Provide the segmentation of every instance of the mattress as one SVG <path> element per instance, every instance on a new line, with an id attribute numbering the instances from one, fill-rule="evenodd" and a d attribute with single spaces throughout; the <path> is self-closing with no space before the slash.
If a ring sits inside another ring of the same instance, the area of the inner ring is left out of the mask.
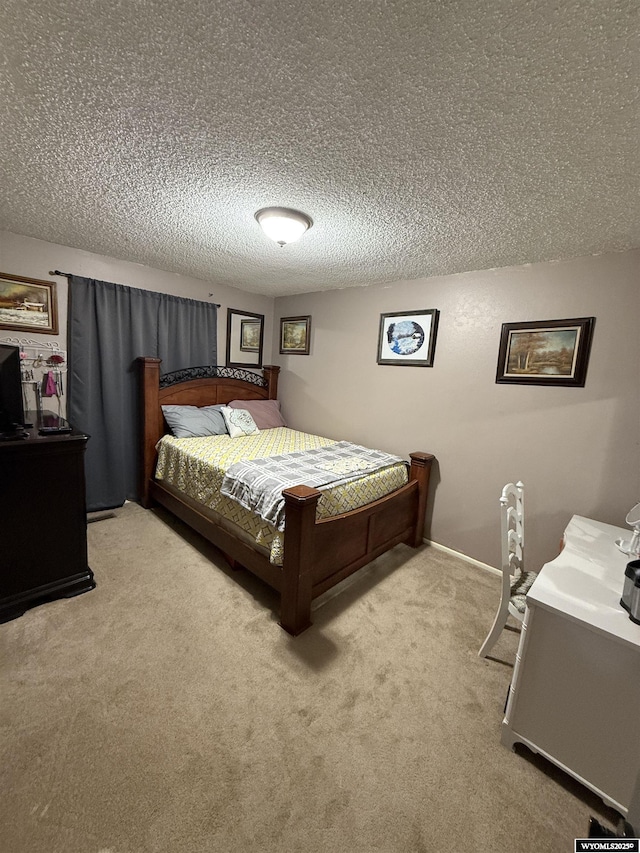
<path id="1" fill-rule="evenodd" d="M 261 550 L 266 549 L 272 564 L 282 565 L 284 549 L 283 534 L 261 518 L 235 501 L 220 494 L 220 489 L 225 473 L 234 463 L 247 459 L 255 459 L 297 451 L 321 448 L 336 444 L 334 440 L 282 427 L 262 431 L 254 435 L 232 438 L 228 435 L 187 438 L 163 437 L 157 445 L 158 455 L 155 478 L 201 504 L 228 523 L 238 526 Z M 409 478 L 405 462 L 357 478 L 349 482 L 320 489 L 321 496 L 318 502 L 316 517 L 322 519 L 353 510 L 378 499 L 406 484 Z"/>

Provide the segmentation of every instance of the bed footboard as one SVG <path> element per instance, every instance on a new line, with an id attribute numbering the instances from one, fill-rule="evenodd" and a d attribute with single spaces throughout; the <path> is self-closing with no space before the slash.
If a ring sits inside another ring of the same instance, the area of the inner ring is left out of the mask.
<path id="1" fill-rule="evenodd" d="M 313 599 L 380 555 L 401 542 L 418 547 L 423 540 L 430 471 L 434 455 L 417 451 L 411 454 L 410 483 L 391 494 L 363 507 L 344 514 L 316 521 L 316 508 L 321 492 L 304 485 L 284 490 L 285 508 L 285 547 L 281 596 L 281 626 L 294 637 L 311 625 L 311 603 Z"/>

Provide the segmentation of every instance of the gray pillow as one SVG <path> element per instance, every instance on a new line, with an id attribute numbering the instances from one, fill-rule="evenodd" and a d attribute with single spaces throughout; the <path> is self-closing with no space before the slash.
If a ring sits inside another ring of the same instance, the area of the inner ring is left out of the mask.
<path id="1" fill-rule="evenodd" d="M 226 423 L 221 411 L 222 406 L 208 406 L 204 407 L 168 405 L 162 407 L 164 417 L 174 436 L 179 437 L 196 437 L 212 435 L 223 435 L 228 434 Z"/>

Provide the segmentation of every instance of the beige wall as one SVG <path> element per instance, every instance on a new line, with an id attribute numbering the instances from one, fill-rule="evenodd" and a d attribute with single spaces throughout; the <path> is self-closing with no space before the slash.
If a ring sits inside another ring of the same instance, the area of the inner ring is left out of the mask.
<path id="1" fill-rule="evenodd" d="M 0 330 L 0 339 L 8 337 L 31 338 L 37 341 L 58 341 L 61 349 L 67 350 L 67 299 L 68 283 L 65 277 L 50 275 L 50 271 L 59 270 L 87 277 L 184 297 L 221 304 L 218 314 L 218 364 L 225 364 L 227 307 L 265 314 L 265 341 L 270 342 L 272 334 L 274 299 L 244 292 L 239 290 L 160 270 L 6 232 L 0 232 L 0 271 L 55 282 L 58 303 L 59 335 L 55 336 Z"/>
<path id="2" fill-rule="evenodd" d="M 499 495 L 503 483 L 522 478 L 526 488 L 527 557 L 532 568 L 555 556 L 567 520 L 575 513 L 623 526 L 626 511 L 640 499 L 640 336 L 640 251 L 617 254 L 311 294 L 277 299 L 275 317 L 312 315 L 311 355 L 279 356 L 277 328 L 273 344 L 273 361 L 282 365 L 280 395 L 284 412 L 292 426 L 337 438 L 346 438 L 406 456 L 412 450 L 432 451 L 438 459 L 432 510 L 426 534 L 435 541 L 493 566 L 499 565 Z M 505 322 L 583 317 L 597 317 L 585 388 L 497 385 L 495 380 L 501 325 Z M 437 308 L 441 313 L 433 368 L 376 365 L 379 316 L 382 312 Z"/>
<path id="3" fill-rule="evenodd" d="M 532 568 L 553 557 L 568 517 L 575 512 L 623 526 L 625 513 L 640 497 L 640 275 L 640 251 L 297 296 L 274 300 L 235 289 L 0 231 L 0 271 L 57 281 L 61 349 L 66 349 L 67 279 L 48 275 L 53 268 L 132 286 L 221 303 L 218 325 L 218 361 L 224 364 L 227 306 L 265 314 L 265 360 L 281 365 L 280 398 L 290 426 L 338 438 L 347 438 L 406 456 L 411 450 L 426 450 L 436 454 L 435 489 L 426 533 L 432 540 L 494 566 L 499 564 L 498 496 L 503 483 L 520 477 L 526 485 L 527 555 Z M 597 317 L 586 388 L 552 388 L 494 384 L 501 323 L 583 316 Z M 427 308 L 441 310 L 434 368 L 380 366 L 376 364 L 379 313 Z M 278 353 L 279 316 L 312 315 L 311 355 L 283 356 Z M 54 336 L 28 335 L 47 342 Z M 0 329 L 0 338 L 15 334 Z"/>

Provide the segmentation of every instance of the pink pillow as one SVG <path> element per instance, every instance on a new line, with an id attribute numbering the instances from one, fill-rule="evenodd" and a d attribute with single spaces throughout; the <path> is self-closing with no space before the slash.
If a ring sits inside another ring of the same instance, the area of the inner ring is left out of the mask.
<path id="1" fill-rule="evenodd" d="M 280 410 L 280 402 L 277 400 L 235 400 L 228 403 L 229 407 L 239 409 L 245 409 L 250 413 L 257 426 L 260 430 L 286 426 Z"/>

